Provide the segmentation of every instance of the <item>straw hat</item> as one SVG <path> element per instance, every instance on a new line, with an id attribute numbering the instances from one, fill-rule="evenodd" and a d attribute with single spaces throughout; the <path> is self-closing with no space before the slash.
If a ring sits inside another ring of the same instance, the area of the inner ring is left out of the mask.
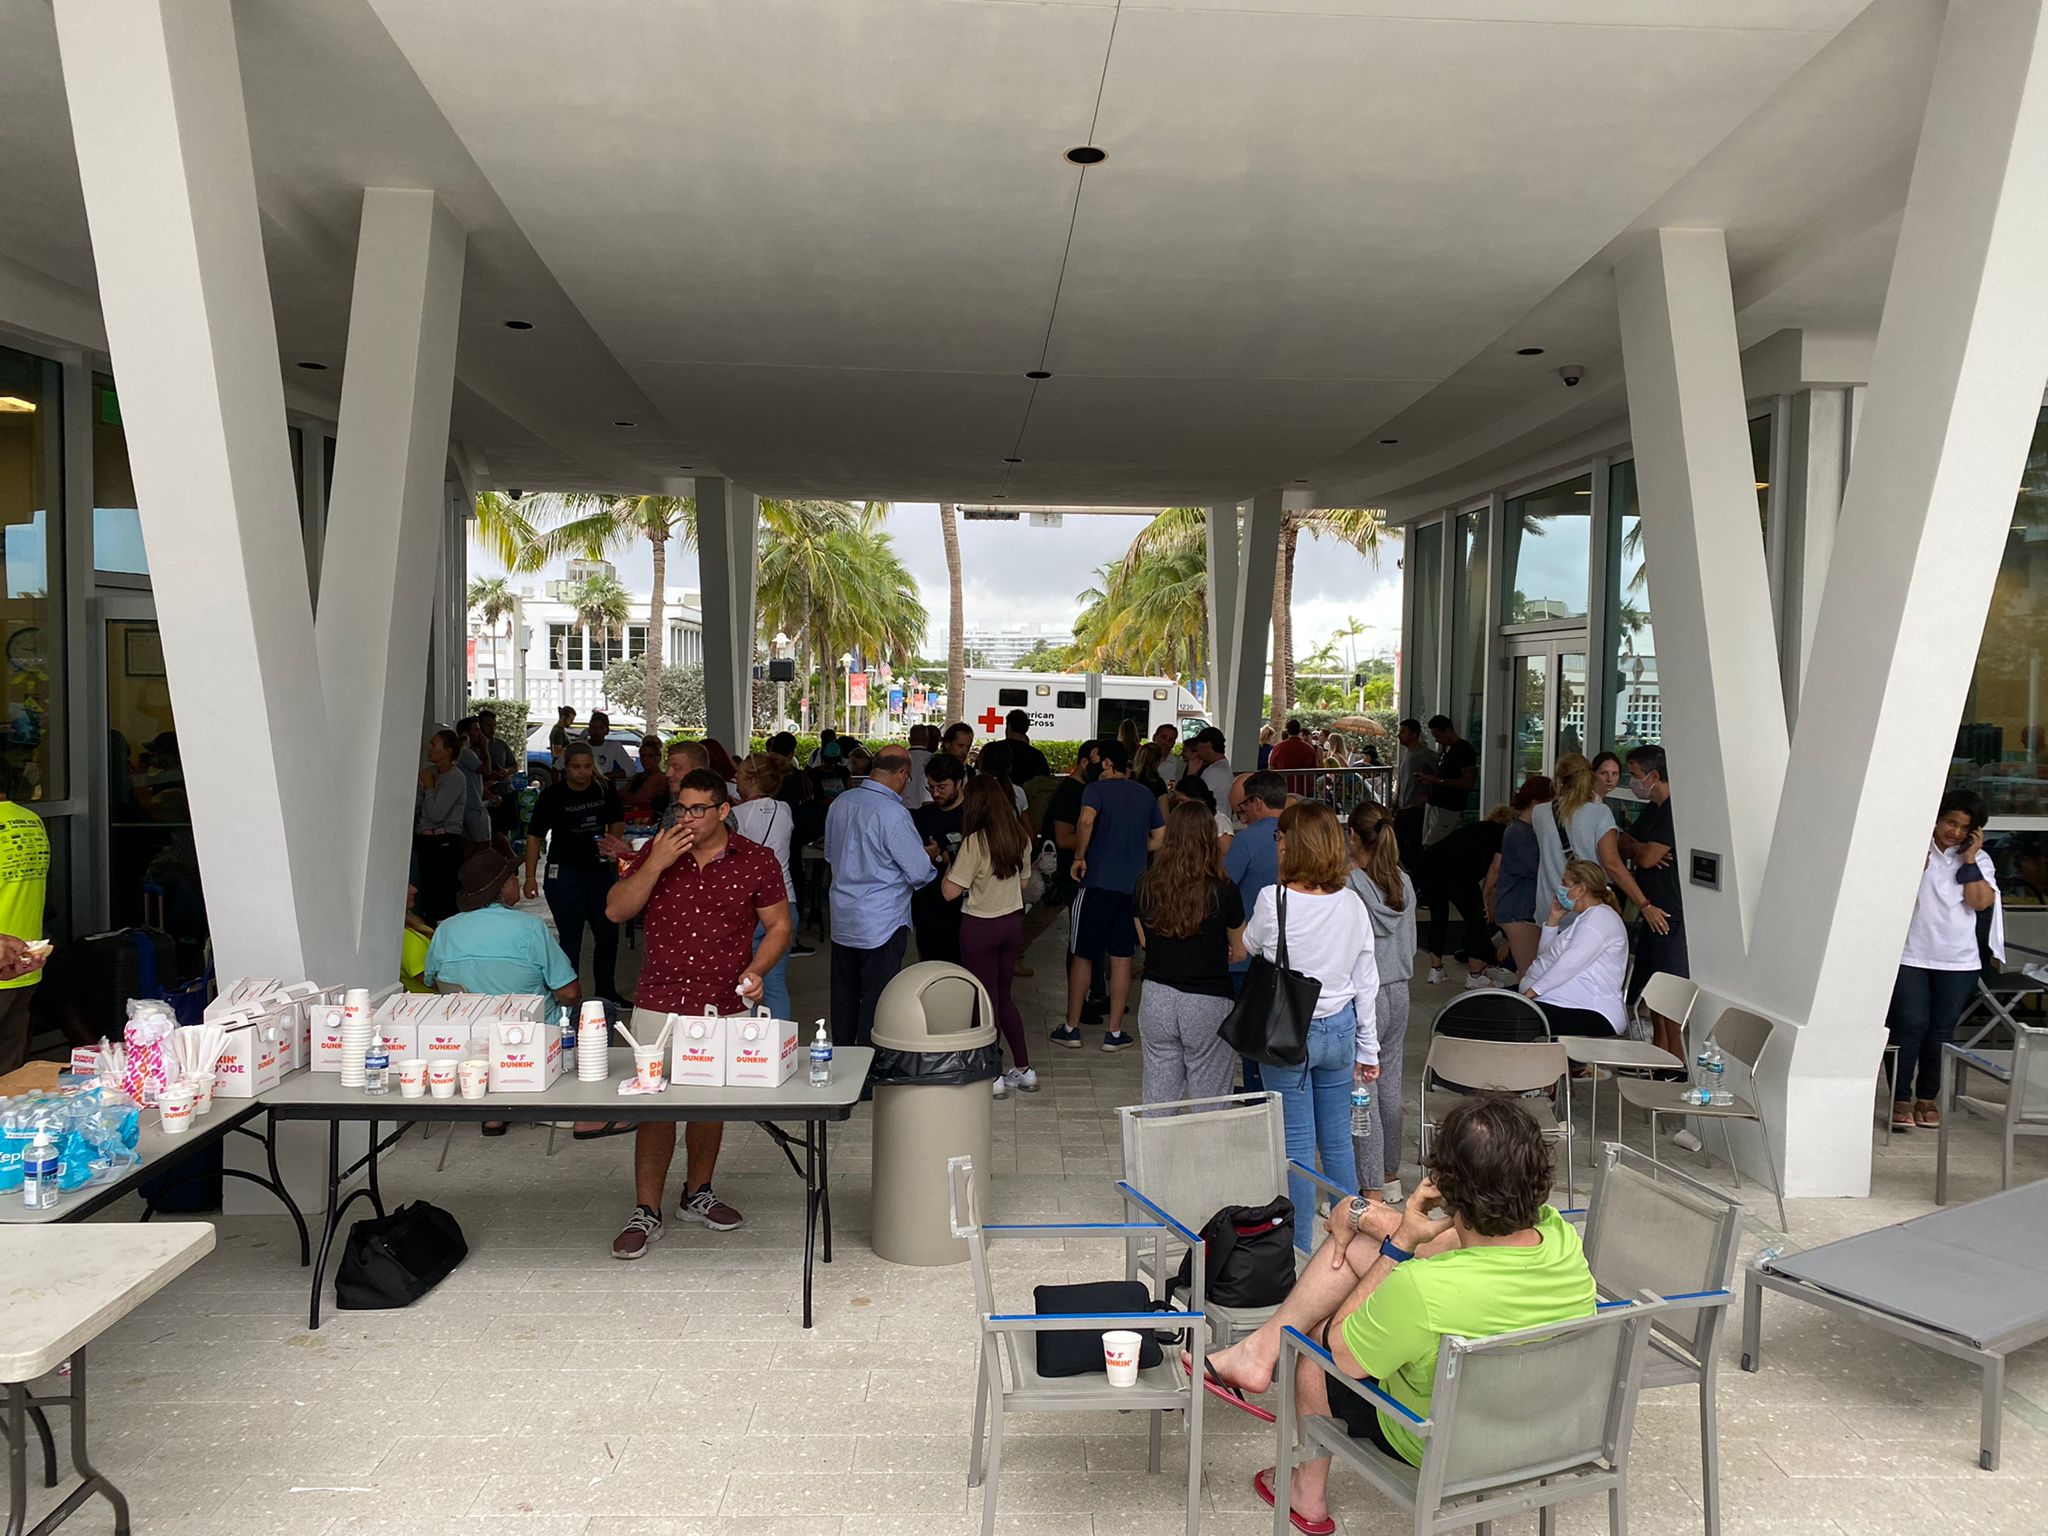
<path id="1" fill-rule="evenodd" d="M 505 883 L 516 875 L 519 865 L 513 857 L 489 845 L 482 845 L 465 858 L 458 873 L 458 909 L 463 912 L 477 911 L 499 903 Z"/>

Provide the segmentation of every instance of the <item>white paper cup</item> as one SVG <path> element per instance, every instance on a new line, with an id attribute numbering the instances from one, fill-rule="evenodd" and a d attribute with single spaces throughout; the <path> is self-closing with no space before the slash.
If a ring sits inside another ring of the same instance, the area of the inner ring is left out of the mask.
<path id="1" fill-rule="evenodd" d="M 489 1064 L 486 1060 L 473 1058 L 461 1061 L 458 1068 L 458 1080 L 461 1096 L 466 1099 L 480 1099 L 487 1093 L 489 1084 Z"/>
<path id="2" fill-rule="evenodd" d="M 642 1046 L 633 1048 L 636 1075 L 640 1083 L 649 1088 L 660 1088 L 664 1077 L 664 1051 L 660 1048 Z"/>
<path id="3" fill-rule="evenodd" d="M 1117 1387 L 1130 1387 L 1136 1384 L 1138 1374 L 1141 1343 L 1141 1335 L 1131 1331 L 1116 1330 L 1105 1332 L 1102 1336 L 1107 1374 L 1110 1384 Z"/>
<path id="4" fill-rule="evenodd" d="M 458 1067 L 454 1061 L 438 1060 L 430 1063 L 428 1070 L 428 1085 L 431 1096 L 438 1099 L 453 1098 L 457 1090 Z"/>
<path id="5" fill-rule="evenodd" d="M 195 1095 L 189 1087 L 181 1086 L 167 1090 L 160 1095 L 158 1102 L 163 1132 L 168 1136 L 182 1135 L 190 1130 L 194 1112 Z"/>
<path id="6" fill-rule="evenodd" d="M 215 1074 L 203 1073 L 192 1077 L 187 1080 L 194 1093 L 193 1110 L 195 1115 L 205 1115 L 212 1110 L 216 1079 Z"/>
<path id="7" fill-rule="evenodd" d="M 402 1097 L 415 1098 L 423 1096 L 426 1090 L 427 1075 L 427 1062 L 420 1058 L 408 1058 L 397 1062 L 397 1070 L 399 1090 Z"/>

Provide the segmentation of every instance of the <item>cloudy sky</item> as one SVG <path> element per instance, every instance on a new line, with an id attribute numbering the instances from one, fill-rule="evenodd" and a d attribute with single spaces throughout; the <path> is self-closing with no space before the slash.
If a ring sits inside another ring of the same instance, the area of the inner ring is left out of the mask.
<path id="1" fill-rule="evenodd" d="M 1119 558 L 1145 521 L 1142 516 L 1069 516 L 1058 529 L 1033 528 L 1027 523 L 962 522 L 961 529 L 966 620 L 969 626 L 1070 625 L 1077 611 L 1076 594 L 1093 584 L 1095 568 Z M 1298 636 L 1297 654 L 1305 654 L 1353 617 L 1376 627 L 1360 649 L 1390 656 L 1398 640 L 1401 611 L 1397 539 L 1376 563 L 1332 542 L 1303 540 L 1297 557 L 1293 608 Z M 933 504 L 902 503 L 891 506 L 887 526 L 900 558 L 915 577 L 932 620 L 923 652 L 929 656 L 942 651 L 947 610 L 947 577 L 937 509 Z M 651 554 L 644 542 L 616 560 L 622 582 L 643 593 L 651 584 Z M 670 588 L 697 585 L 695 552 L 672 547 L 669 562 Z M 472 568 L 480 572 L 496 571 L 490 559 L 472 550 Z"/>

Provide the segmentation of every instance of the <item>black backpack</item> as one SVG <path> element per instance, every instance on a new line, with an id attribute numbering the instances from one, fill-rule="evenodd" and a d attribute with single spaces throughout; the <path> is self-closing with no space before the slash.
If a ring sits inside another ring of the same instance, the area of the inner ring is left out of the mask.
<path id="1" fill-rule="evenodd" d="M 1291 1200 L 1283 1196 L 1262 1207 L 1229 1206 L 1218 1210 L 1200 1230 L 1205 1246 L 1205 1301 L 1226 1307 L 1253 1308 L 1277 1306 L 1293 1287 L 1296 1277 L 1293 1253 L 1294 1209 Z M 1184 1256 L 1174 1283 L 1176 1289 L 1192 1291 L 1192 1249 Z"/>

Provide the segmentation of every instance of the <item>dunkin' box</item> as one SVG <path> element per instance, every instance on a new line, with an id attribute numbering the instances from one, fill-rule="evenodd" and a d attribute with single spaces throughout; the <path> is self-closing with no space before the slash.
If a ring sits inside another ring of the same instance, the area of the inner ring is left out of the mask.
<path id="1" fill-rule="evenodd" d="M 726 1086 L 775 1088 L 789 1079 L 795 1072 L 798 1054 L 798 1026 L 794 1021 L 774 1019 L 763 1011 L 755 1014 L 735 1016 L 726 1020 L 728 1044 Z"/>
<path id="2" fill-rule="evenodd" d="M 310 1068 L 318 1072 L 340 1072 L 341 1066 L 344 1007 L 338 1003 L 320 1005 L 309 1010 L 311 1017 L 309 1042 Z"/>
<path id="3" fill-rule="evenodd" d="M 670 1081 L 684 1086 L 709 1087 L 726 1087 L 730 1049 L 729 1020 L 707 1011 L 700 1015 L 673 1014 L 670 1041 Z"/>
<path id="4" fill-rule="evenodd" d="M 467 1021 L 455 1021 L 444 1018 L 433 1018 L 416 1026 L 415 1055 L 430 1062 L 437 1060 L 460 1060 L 468 1051 L 472 1027 Z"/>
<path id="5" fill-rule="evenodd" d="M 274 1016 L 252 1019 L 239 1015 L 229 1015 L 214 1021 L 226 1025 L 227 1044 L 214 1068 L 216 1097 L 251 1098 L 278 1086 L 286 1070 L 284 1064 L 288 1052 L 283 1024 Z"/>
<path id="6" fill-rule="evenodd" d="M 490 1025 L 489 1086 L 491 1092 L 541 1091 L 553 1084 L 562 1073 L 561 1033 L 547 1024 L 527 1019 L 497 1019 Z"/>

